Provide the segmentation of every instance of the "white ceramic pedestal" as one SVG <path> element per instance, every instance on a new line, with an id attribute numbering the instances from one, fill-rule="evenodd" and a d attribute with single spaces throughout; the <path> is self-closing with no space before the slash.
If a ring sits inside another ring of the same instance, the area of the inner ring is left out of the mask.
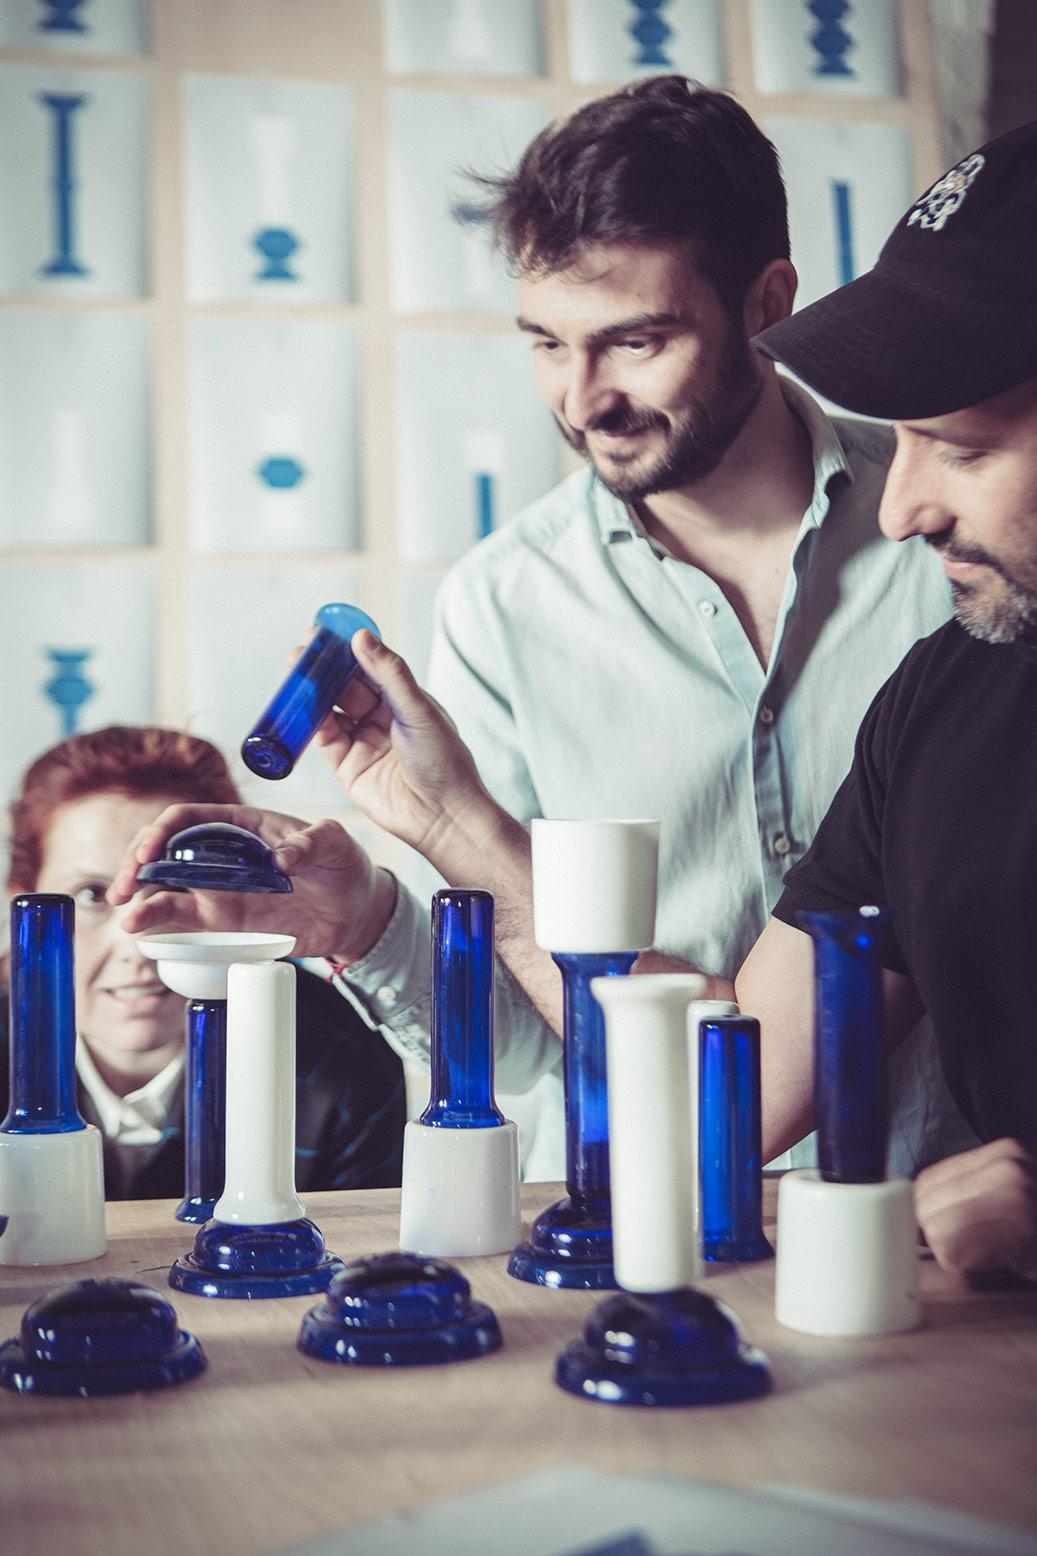
<path id="1" fill-rule="evenodd" d="M 226 1000 L 228 971 L 232 964 L 273 961 L 289 956 L 295 945 L 295 937 L 262 932 L 240 932 L 200 931 L 139 936 L 135 942 L 141 954 L 156 961 L 156 970 L 161 981 L 174 992 L 193 1000 Z"/>
<path id="2" fill-rule="evenodd" d="M 102 1139 L 98 1128 L 88 1125 L 82 1129 L 58 1133 L 0 1133 L 0 1215 L 7 1215 L 7 1225 L 0 1237 L 0 1265 L 29 1266 L 70 1264 L 96 1259 L 106 1252 Z"/>
<path id="3" fill-rule="evenodd" d="M 481 1128 L 430 1126 L 413 1119 L 405 1127 L 401 1194 L 400 1245 L 404 1250 L 432 1257 L 461 1257 L 500 1253 L 510 1250 L 521 1236 L 518 1135 L 515 1122 Z"/>
<path id="4" fill-rule="evenodd" d="M 651 945 L 655 935 L 659 822 L 646 820 L 552 820 L 536 818 L 531 823 L 534 933 L 537 944 L 546 950 L 575 954 L 641 950 Z"/>
<path id="5" fill-rule="evenodd" d="M 775 1315 L 784 1326 L 819 1336 L 868 1336 L 914 1329 L 922 1320 L 917 1290 L 918 1245 L 911 1182 L 902 1178 L 867 1184 L 826 1183 L 814 1169 L 787 1173 L 779 1184 L 775 1294 Z"/>

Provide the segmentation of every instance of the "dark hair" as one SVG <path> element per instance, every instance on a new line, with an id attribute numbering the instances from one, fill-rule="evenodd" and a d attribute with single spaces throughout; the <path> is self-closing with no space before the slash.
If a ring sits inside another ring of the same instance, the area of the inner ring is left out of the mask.
<path id="1" fill-rule="evenodd" d="M 740 305 L 750 284 L 771 260 L 790 256 L 786 201 L 778 154 L 747 112 L 728 94 L 703 88 L 678 74 L 651 78 L 586 104 L 569 118 L 546 129 L 530 144 L 513 175 L 473 177 L 492 200 L 477 211 L 492 224 L 496 241 L 516 270 L 553 273 L 573 265 L 586 245 L 617 242 L 653 244 L 693 240 L 699 267 L 728 306 Z"/>
<path id="2" fill-rule="evenodd" d="M 141 798 L 165 796 L 191 801 L 231 804 L 240 802 L 240 795 L 220 751 L 206 740 L 175 730 L 151 727 L 114 726 L 70 737 L 47 751 L 28 768 L 10 810 L 11 830 L 8 887 L 13 892 L 35 890 L 47 833 L 55 812 L 64 805 L 88 795 L 113 792 Z"/>

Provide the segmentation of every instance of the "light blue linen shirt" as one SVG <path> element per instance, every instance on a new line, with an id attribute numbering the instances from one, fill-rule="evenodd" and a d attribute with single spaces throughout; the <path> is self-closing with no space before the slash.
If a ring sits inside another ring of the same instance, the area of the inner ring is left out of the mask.
<path id="1" fill-rule="evenodd" d="M 888 429 L 859 421 L 830 419 L 800 386 L 783 379 L 783 391 L 811 436 L 815 476 L 812 497 L 796 538 L 767 667 L 761 665 L 735 610 L 709 574 L 668 554 L 588 467 L 471 550 L 449 573 L 438 598 L 428 686 L 455 720 L 491 793 L 515 817 L 654 817 L 662 822 L 656 946 L 710 972 L 733 977 L 767 921 L 788 868 L 803 855 L 850 763 L 856 729 L 874 694 L 913 643 L 942 624 L 950 612 L 949 590 L 939 560 L 920 539 L 888 542 L 877 528 L 878 503 L 894 440 Z M 389 1027 L 403 1053 L 427 1055 L 430 1002 L 428 912 L 401 886 L 395 916 L 382 940 L 346 976 L 374 1019 Z M 498 1090 L 521 1092 L 550 1070 L 548 1113 L 526 1176 L 563 1176 L 560 1045 L 503 968 L 496 991 Z"/>

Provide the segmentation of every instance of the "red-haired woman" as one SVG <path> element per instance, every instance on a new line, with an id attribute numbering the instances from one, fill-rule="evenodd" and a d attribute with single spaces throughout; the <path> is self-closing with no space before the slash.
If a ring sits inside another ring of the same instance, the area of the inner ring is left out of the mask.
<path id="1" fill-rule="evenodd" d="M 104 895 L 133 835 L 172 802 L 241 803 L 221 752 L 206 741 L 174 730 L 116 726 L 66 739 L 31 765 L 11 809 L 9 893 L 56 892 L 71 895 L 76 905 L 75 955 L 79 1110 L 103 1132 L 107 1199 L 181 1196 L 184 1168 L 183 1118 L 184 1001 L 158 982 L 154 963 L 143 958 Z M 385 1041 L 322 979 L 300 967 L 297 985 L 297 1078 L 296 1183 L 301 1190 L 387 1186 L 399 1184 L 406 1099 L 402 1063 Z M 0 1117 L 7 1112 L 7 1036 L 0 1033 Z"/>

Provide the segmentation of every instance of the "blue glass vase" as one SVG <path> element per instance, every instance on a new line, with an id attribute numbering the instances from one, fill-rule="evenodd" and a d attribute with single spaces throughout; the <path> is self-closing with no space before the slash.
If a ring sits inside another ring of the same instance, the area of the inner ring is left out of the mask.
<path id="1" fill-rule="evenodd" d="M 223 1190 L 225 1171 L 226 1043 L 227 1000 L 193 1000 L 186 1006 L 187 1044 L 185 1072 L 185 1195 L 176 1212 L 176 1220 L 201 1225 L 211 1219 L 215 1204 Z"/>
<path id="2" fill-rule="evenodd" d="M 703 1255 L 707 1260 L 721 1262 L 746 1262 L 772 1258 L 774 1250 L 762 1230 L 762 1135 L 759 1021 L 734 1014 L 701 1021 L 699 1035 L 700 1081 L 699 1085 L 700 1159 Z"/>
<path id="3" fill-rule="evenodd" d="M 564 1077 L 566 1120 L 567 1196 L 544 1211 L 534 1223 L 530 1238 L 514 1250 L 507 1269 L 513 1277 L 549 1287 L 607 1290 L 616 1288 L 612 1257 L 605 1030 L 602 1010 L 589 988 L 592 978 L 627 975 L 637 958 L 638 952 L 552 954 L 564 980 Z"/>
<path id="4" fill-rule="evenodd" d="M 83 1130 L 87 1126 L 77 1106 L 75 1054 L 76 1038 L 73 953 L 75 909 L 72 897 L 53 894 L 26 894 L 15 897 L 11 902 L 10 1013 L 10 1105 L 0 1131 L 13 1134 L 54 1134 Z"/>
<path id="5" fill-rule="evenodd" d="M 276 781 L 290 775 L 298 758 L 339 699 L 358 667 L 349 642 L 356 631 L 364 627 L 379 636 L 375 622 L 361 610 L 350 605 L 334 603 L 321 607 L 315 619 L 316 632 L 240 749 L 244 762 L 255 775 Z"/>
<path id="6" fill-rule="evenodd" d="M 870 1183 L 885 1180 L 888 1127 L 885 1026 L 880 957 L 889 915 L 875 906 L 828 913 L 799 912 L 799 924 L 814 940 L 815 968 L 815 1034 L 814 1117 L 818 1143 L 818 1166 L 823 1181 L 846 1183 Z"/>

